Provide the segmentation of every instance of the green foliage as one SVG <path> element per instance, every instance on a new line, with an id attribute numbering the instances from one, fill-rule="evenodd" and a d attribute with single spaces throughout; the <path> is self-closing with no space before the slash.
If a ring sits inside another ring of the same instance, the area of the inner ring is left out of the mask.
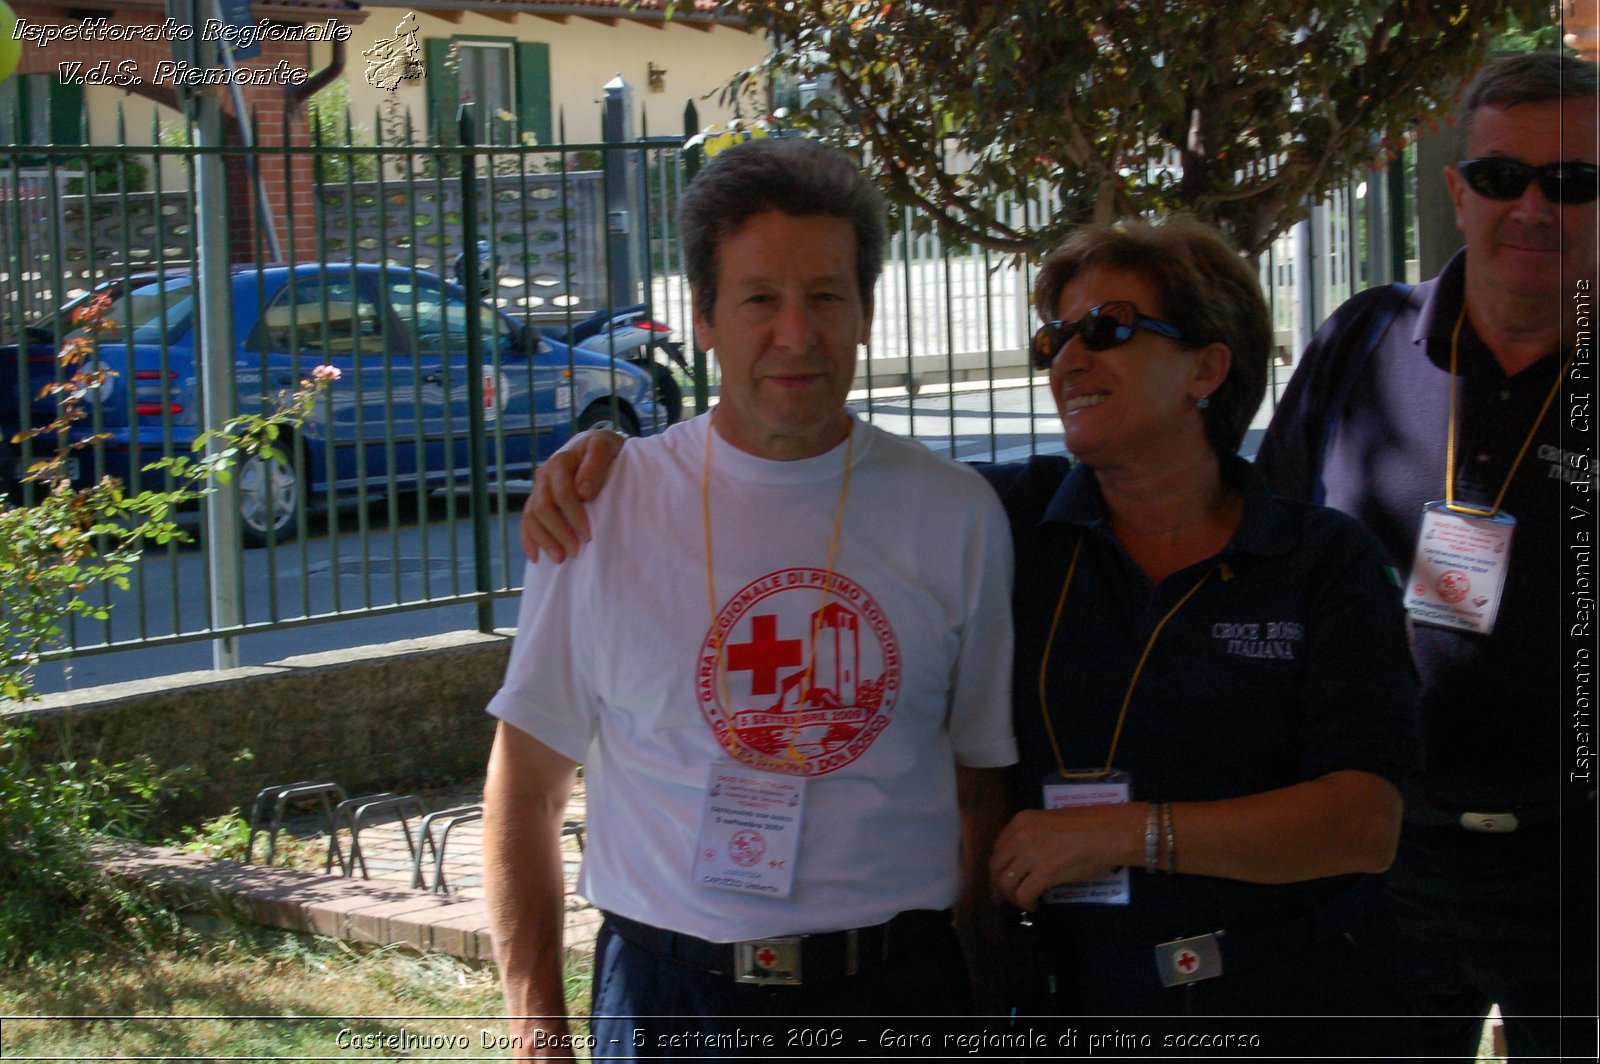
<path id="1" fill-rule="evenodd" d="M 338 371 L 320 365 L 296 392 L 282 395 L 267 413 L 233 417 L 219 430 L 201 434 L 192 447 L 199 457 L 175 456 L 147 465 L 146 472 L 165 473 L 166 489 L 129 496 L 113 477 L 76 489 L 67 474 L 71 455 L 93 446 L 95 438 L 72 437 L 73 428 L 88 417 L 87 403 L 110 376 L 97 362 L 95 335 L 111 324 L 103 319 L 108 300 L 99 296 L 75 312 L 74 326 L 57 357 L 64 378 L 42 390 L 59 401 L 54 422 L 16 438 L 55 438 L 54 456 L 35 464 L 24 477 L 45 489 L 30 507 L 0 497 L 0 701 L 24 701 L 33 697 L 32 673 L 43 652 L 59 640 L 69 617 L 105 620 L 107 608 L 89 602 L 86 593 L 96 585 L 110 584 L 122 590 L 146 543 L 162 544 L 187 538 L 173 519 L 177 511 L 230 481 L 233 468 L 246 457 L 257 454 L 287 462 L 279 441 L 308 417 Z"/>
<path id="2" fill-rule="evenodd" d="M 0 702 L 33 698 L 32 671 L 42 651 L 58 640 L 68 616 L 106 617 L 105 607 L 90 604 L 84 595 L 106 581 L 123 588 L 145 542 L 163 543 L 183 535 L 172 519 L 177 507 L 196 500 L 230 477 L 233 466 L 249 454 L 283 457 L 277 445 L 289 429 L 305 420 L 339 371 L 322 365 L 266 414 L 240 416 L 195 441 L 197 457 L 179 456 L 146 467 L 167 474 L 168 489 L 127 496 L 114 478 L 76 489 L 68 476 L 68 458 L 95 440 L 72 437 L 74 427 L 88 416 L 87 404 L 110 375 L 98 364 L 95 336 L 104 329 L 107 298 L 96 298 L 75 313 L 75 328 L 57 355 L 63 379 L 42 390 L 59 401 L 53 424 L 25 435 L 56 438 L 56 455 L 30 469 L 25 477 L 46 489 L 34 506 L 24 506 L 0 497 Z M 159 772 L 149 762 L 35 762 L 27 732 L 9 727 L 0 732 L 0 966 L 16 966 L 47 952 L 115 939 L 144 945 L 171 923 L 163 911 L 108 879 L 91 859 L 91 845 L 104 836 L 139 838 L 163 799 L 179 790 L 184 771 Z"/>
<path id="3" fill-rule="evenodd" d="M 187 828 L 181 843 L 183 849 L 211 858 L 244 861 L 247 855 L 250 836 L 250 827 L 247 819 L 235 811 L 205 821 L 199 828 Z"/>
<path id="4" fill-rule="evenodd" d="M 349 87 L 344 79 L 336 79 L 307 100 L 307 117 L 313 144 L 320 149 L 316 155 L 317 179 L 320 183 L 375 180 L 379 162 L 374 154 L 358 154 L 334 150 L 341 146 L 372 146 L 374 141 L 370 131 L 364 126 L 351 123 Z"/>
<path id="5" fill-rule="evenodd" d="M 1257 254 L 1345 176 L 1398 150 L 1417 121 L 1446 107 L 1483 56 L 1489 39 L 1515 14 L 1531 21 L 1549 13 L 1545 0 L 1486 5 L 1449 0 L 1269 0 L 1210 5 L 1166 0 L 1051 0 L 1013 4 L 952 0 L 899 4 L 842 0 L 797 0 L 782 4 L 730 4 L 784 49 L 736 78 L 727 91 L 740 98 L 773 80 L 816 82 L 825 91 L 795 117 L 859 154 L 896 201 L 924 209 L 955 235 L 1003 251 L 1035 253 L 1083 222 L 1185 209 L 1228 230 L 1242 249 Z M 996 193 L 1048 190 L 1048 209 L 1025 218 L 999 210 Z"/>
<path id="6" fill-rule="evenodd" d="M 101 325 L 106 302 L 98 299 L 80 309 L 77 323 L 84 327 L 64 343 L 57 358 L 65 377 L 44 390 L 58 399 L 58 415 L 51 424 L 18 437 L 55 437 L 56 447 L 53 457 L 35 464 L 24 477 L 46 489 L 33 507 L 0 500 L 0 701 L 22 701 L 33 697 L 32 674 L 42 651 L 59 639 L 68 617 L 105 619 L 105 608 L 88 602 L 87 589 L 106 582 L 122 588 L 144 542 L 166 542 L 181 535 L 172 519 L 173 512 L 193 491 L 146 492 L 130 499 L 112 478 L 75 490 L 66 472 L 71 455 L 94 441 L 71 441 L 71 429 L 87 416 L 86 401 L 110 376 L 94 362 L 94 332 Z"/>
<path id="7" fill-rule="evenodd" d="M 184 850 L 212 858 L 244 862 L 250 854 L 251 827 L 248 819 L 239 809 L 206 821 L 198 828 L 185 828 L 176 843 Z M 322 871 L 326 865 L 329 841 L 325 835 L 299 838 L 280 833 L 275 844 L 273 864 L 312 871 Z M 257 839 L 256 858 L 262 860 L 267 840 L 264 835 Z"/>
<path id="8" fill-rule="evenodd" d="M 86 157 L 80 162 L 89 170 L 94 194 L 100 195 L 113 195 L 123 192 L 133 193 L 145 190 L 148 177 L 148 167 L 136 157 L 129 155 L 116 155 L 99 154 Z M 66 191 L 70 194 L 81 194 L 84 190 L 84 180 L 75 178 L 68 181 Z"/>
<path id="9" fill-rule="evenodd" d="M 159 771 L 146 760 L 109 763 L 99 759 L 42 763 L 32 754 L 32 733 L 24 728 L 0 728 L 0 968 L 13 968 L 38 958 L 121 941 L 144 947 L 172 935 L 172 922 L 154 905 L 110 879 L 92 859 L 92 846 L 103 837 L 142 839 L 162 801 L 183 791 L 189 774 L 186 769 Z"/>
<path id="10" fill-rule="evenodd" d="M 1531 20 L 1514 15 L 1509 19 L 1505 28 L 1491 43 L 1491 52 L 1549 51 L 1562 47 L 1562 26 L 1545 12 L 1546 17 Z"/>
<path id="11" fill-rule="evenodd" d="M 176 948 L 138 957 L 124 953 L 45 960 L 11 972 L 0 983 L 0 1015 L 4 1015 L 5 1056 L 36 1060 L 268 1060 L 495 1059 L 495 1052 L 482 1049 L 480 1030 L 504 1033 L 503 1007 L 495 970 L 437 953 L 420 954 L 405 948 L 372 949 L 329 938 L 317 938 L 250 926 L 221 926 L 213 933 L 189 936 Z M 341 1031 L 462 1036 L 466 1049 L 430 1048 L 419 1053 L 333 1049 Z"/>

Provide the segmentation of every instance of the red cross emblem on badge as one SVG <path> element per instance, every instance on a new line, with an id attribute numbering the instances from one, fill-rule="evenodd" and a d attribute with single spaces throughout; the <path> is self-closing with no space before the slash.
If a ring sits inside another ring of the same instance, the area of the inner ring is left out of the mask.
<path id="1" fill-rule="evenodd" d="M 497 384 L 493 374 L 484 374 L 483 379 L 483 406 L 486 411 L 494 411 L 497 397 Z"/>
<path id="2" fill-rule="evenodd" d="M 1178 954 L 1175 960 L 1175 965 L 1186 974 L 1192 974 L 1199 964 L 1199 959 L 1196 954 L 1188 950 L 1184 950 Z"/>
<path id="3" fill-rule="evenodd" d="M 755 955 L 758 963 L 764 968 L 770 968 L 778 961 L 778 955 L 770 947 L 766 947 Z"/>

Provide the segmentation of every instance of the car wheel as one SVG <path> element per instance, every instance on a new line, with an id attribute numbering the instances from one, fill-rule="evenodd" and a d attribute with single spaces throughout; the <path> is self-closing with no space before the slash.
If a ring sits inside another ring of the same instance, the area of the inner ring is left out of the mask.
<path id="1" fill-rule="evenodd" d="M 610 429 L 630 438 L 640 436 L 640 428 L 637 419 L 631 411 L 619 405 L 615 409 L 614 416 L 612 404 L 608 401 L 599 401 L 586 408 L 577 423 L 577 430 L 582 431 L 592 428 Z"/>
<path id="2" fill-rule="evenodd" d="M 301 502 L 301 487 L 293 467 L 273 457 L 255 454 L 245 458 L 239 469 L 237 478 L 239 514 L 244 542 L 250 546 L 260 546 L 292 539 L 295 531 L 295 521 Z"/>
<path id="3" fill-rule="evenodd" d="M 662 412 L 666 425 L 676 424 L 681 418 L 683 410 L 683 395 L 681 387 L 669 367 L 647 358 L 631 360 L 636 365 L 652 375 L 654 381 L 655 399 Z"/>

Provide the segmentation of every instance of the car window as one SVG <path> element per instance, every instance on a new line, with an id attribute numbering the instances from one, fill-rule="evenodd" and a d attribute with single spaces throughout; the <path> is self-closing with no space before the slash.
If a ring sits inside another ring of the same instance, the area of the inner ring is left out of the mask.
<path id="1" fill-rule="evenodd" d="M 322 354 L 350 354 L 359 349 L 364 354 L 381 354 L 379 313 L 376 305 L 350 278 L 326 279 L 311 277 L 298 280 L 293 287 L 280 292 L 262 315 L 261 334 L 267 350 Z"/>
<path id="2" fill-rule="evenodd" d="M 92 327 L 84 325 L 69 332 L 68 336 L 92 331 L 94 339 L 101 341 L 126 341 L 130 335 L 134 342 L 152 344 L 172 341 L 191 327 L 194 307 L 193 291 L 187 278 L 169 280 L 164 284 L 153 283 L 140 285 L 119 294 L 97 315 L 97 320 Z"/>
<path id="3" fill-rule="evenodd" d="M 461 296 L 448 290 L 430 277 L 389 276 L 386 286 L 390 306 L 404 327 L 412 333 L 417 351 L 427 355 L 464 355 L 466 350 L 467 301 Z M 509 335 L 509 328 L 494 309 L 483 305 L 479 310 L 483 352 L 486 357 Z"/>

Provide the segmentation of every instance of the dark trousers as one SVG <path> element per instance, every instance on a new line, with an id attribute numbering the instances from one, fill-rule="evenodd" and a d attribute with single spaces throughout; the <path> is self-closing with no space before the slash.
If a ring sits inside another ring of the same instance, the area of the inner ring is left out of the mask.
<path id="1" fill-rule="evenodd" d="M 625 939 L 604 923 L 596 940 L 591 1023 L 595 1060 L 777 1059 L 811 1057 L 834 1059 L 878 1055 L 885 1035 L 948 1031 L 972 1010 L 967 968 L 953 928 L 945 927 L 928 935 L 925 946 L 897 956 L 885 965 L 854 976 L 791 987 L 765 987 L 737 983 L 730 977 L 659 956 Z"/>
<path id="2" fill-rule="evenodd" d="M 1594 1059 L 1596 999 L 1595 894 L 1595 824 L 1592 804 L 1565 821 L 1528 825 L 1506 834 L 1479 833 L 1452 826 L 1405 826 L 1397 860 L 1384 881 L 1399 930 L 1386 961 L 1421 1019 L 1425 1055 L 1430 1058 L 1472 1061 L 1477 1053 L 1484 1018 L 1491 1003 L 1499 1006 L 1512 1059 Z"/>
<path id="3" fill-rule="evenodd" d="M 1415 1026 L 1401 994 L 1360 942 L 1378 929 L 1379 914 L 1368 913 L 1349 931 L 1301 941 L 1285 936 L 1280 953 L 1254 954 L 1248 964 L 1230 966 L 1225 952 L 1220 976 L 1169 988 L 1161 983 L 1153 949 L 1104 948 L 1071 940 L 1065 927 L 1034 927 L 1035 945 L 1018 951 L 1043 958 L 1019 961 L 1043 975 L 1044 996 L 1033 996 L 1019 1007 L 1035 1015 L 1061 1017 L 1047 1026 L 1056 1045 L 1070 1032 L 1072 1050 L 1095 1055 L 1128 1055 L 1160 1060 L 1217 1059 L 1256 1061 L 1346 1059 L 1400 1060 L 1416 1055 Z M 1032 1028 L 1045 1021 L 1028 1016 L 1017 1025 Z"/>

